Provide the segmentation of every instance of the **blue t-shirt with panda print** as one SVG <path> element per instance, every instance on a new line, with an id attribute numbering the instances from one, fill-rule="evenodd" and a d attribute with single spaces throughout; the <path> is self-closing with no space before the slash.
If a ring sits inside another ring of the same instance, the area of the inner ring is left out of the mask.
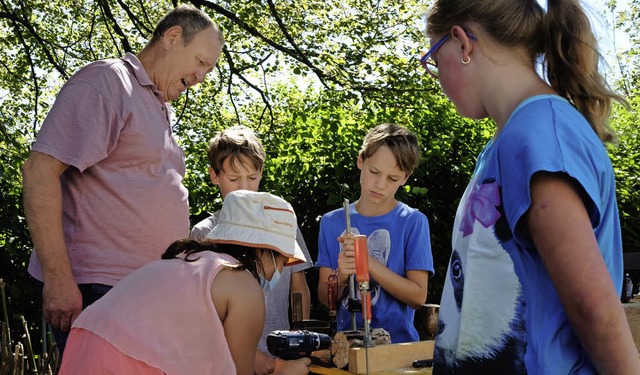
<path id="1" fill-rule="evenodd" d="M 529 98 L 518 106 L 501 132 L 480 154 L 474 173 L 457 210 L 452 239 L 452 251 L 441 302 L 439 331 L 436 339 L 434 374 L 466 373 L 525 374 L 592 374 L 596 371 L 569 323 L 556 291 L 527 231 L 523 218 L 530 205 L 530 182 L 533 174 L 541 171 L 563 173 L 573 178 L 583 191 L 583 199 L 603 257 L 618 293 L 621 287 L 623 270 L 621 235 L 615 191 L 614 171 L 604 146 L 583 116 L 565 99 L 552 95 L 542 95 Z"/>

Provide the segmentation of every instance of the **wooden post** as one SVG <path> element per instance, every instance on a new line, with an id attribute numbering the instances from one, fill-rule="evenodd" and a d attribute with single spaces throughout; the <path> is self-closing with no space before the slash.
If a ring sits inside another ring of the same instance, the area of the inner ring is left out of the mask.
<path id="1" fill-rule="evenodd" d="M 420 341 L 429 340 L 434 340 L 438 327 L 438 323 L 439 305 L 435 304 L 424 304 L 416 310 L 414 318 L 414 324 L 419 334 Z"/>

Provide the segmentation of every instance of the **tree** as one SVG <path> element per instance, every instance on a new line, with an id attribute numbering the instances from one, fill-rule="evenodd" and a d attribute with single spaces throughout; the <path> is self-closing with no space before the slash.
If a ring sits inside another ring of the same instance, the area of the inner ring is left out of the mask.
<path id="1" fill-rule="evenodd" d="M 219 195 L 208 181 L 206 153 L 208 141 L 216 131 L 238 123 L 252 127 L 262 139 L 268 154 L 262 189 L 282 195 L 293 204 L 313 258 L 317 253 L 318 216 L 340 206 L 344 197 L 353 201 L 359 195 L 356 156 L 367 129 L 382 122 L 396 122 L 418 133 L 422 148 L 421 163 L 397 198 L 419 209 L 429 217 L 436 274 L 430 281 L 428 302 L 438 303 L 450 253 L 451 233 L 457 203 L 474 168 L 476 156 L 493 132 L 491 122 L 463 120 L 420 66 L 417 59 L 429 44 L 423 34 L 425 5 L 417 0 L 394 2 L 367 0 L 203 1 L 186 1 L 206 11 L 221 26 L 226 42 L 213 76 L 173 103 L 176 119 L 174 130 L 187 155 L 186 185 L 190 192 L 192 223 L 221 205 Z M 179 2 L 173 0 L 150 3 L 139 0 L 86 0 L 82 1 L 0 0 L 0 159 L 2 206 L 0 213 L 0 268 L 10 288 L 8 305 L 13 312 L 26 312 L 31 323 L 41 320 L 25 269 L 31 249 L 22 208 L 20 167 L 57 93 L 68 77 L 89 61 L 140 51 L 160 16 Z M 616 109 L 615 120 L 621 133 L 622 146 L 611 151 L 619 181 L 620 206 L 626 249 L 640 250 L 637 227 L 639 201 L 637 181 L 638 169 L 637 114 Z M 633 0 L 626 22 L 616 27 L 628 27 L 638 46 L 636 23 L 638 0 Z M 638 73 L 630 70 L 628 79 L 633 107 L 638 109 Z M 312 292 L 317 281 L 315 271 L 307 274 Z M 314 302 L 315 318 L 327 313 Z M 633 49 L 625 57 L 638 58 Z"/>

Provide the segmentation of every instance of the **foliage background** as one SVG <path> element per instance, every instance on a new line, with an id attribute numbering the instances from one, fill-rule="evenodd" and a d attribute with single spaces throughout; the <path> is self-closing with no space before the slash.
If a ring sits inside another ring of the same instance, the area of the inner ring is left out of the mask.
<path id="1" fill-rule="evenodd" d="M 219 193 L 207 179 L 206 143 L 216 131 L 240 123 L 256 129 L 268 153 L 261 189 L 284 196 L 294 207 L 312 257 L 317 255 L 318 218 L 324 213 L 340 206 L 345 197 L 354 202 L 359 194 L 359 174 L 355 162 L 362 138 L 370 127 L 383 122 L 396 122 L 416 132 L 421 140 L 422 154 L 420 166 L 396 197 L 429 216 L 436 274 L 430 281 L 427 303 L 438 303 L 450 251 L 450 233 L 457 204 L 474 165 L 476 155 L 491 135 L 493 125 L 488 121 L 462 120 L 434 82 L 422 71 L 417 58 L 429 45 L 422 32 L 427 3 L 413 0 L 398 2 L 367 0 L 201 1 L 184 1 L 205 9 L 222 28 L 227 43 L 213 75 L 174 103 L 176 122 L 174 129 L 188 157 L 185 184 L 189 190 L 193 224 L 221 205 Z M 0 276 L 7 282 L 9 311 L 26 315 L 28 322 L 40 322 L 39 304 L 26 271 L 31 245 L 23 214 L 20 168 L 55 96 L 66 79 L 85 64 L 96 59 L 116 57 L 141 50 L 158 19 L 178 1 L 102 0 L 68 1 L 0 0 L 0 205 Z M 638 47 L 637 21 L 640 0 L 632 0 L 624 10 L 618 9 L 615 1 L 609 2 L 609 13 L 616 22 L 611 27 L 628 32 L 632 47 L 618 56 L 622 73 L 615 86 L 630 98 L 631 112 L 617 106 L 612 120 L 620 135 L 620 146 L 609 150 L 616 170 L 625 251 L 640 251 L 638 176 L 640 164 L 640 145 L 637 132 L 639 100 Z M 315 297 L 317 274 L 313 269 L 307 275 L 313 298 L 312 317 L 321 319 L 327 316 Z"/>

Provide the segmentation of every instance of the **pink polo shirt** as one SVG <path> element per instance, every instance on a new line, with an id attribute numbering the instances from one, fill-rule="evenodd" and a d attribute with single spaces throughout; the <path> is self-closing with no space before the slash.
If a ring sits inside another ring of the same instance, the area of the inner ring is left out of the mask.
<path id="1" fill-rule="evenodd" d="M 112 285 L 130 272 L 159 257 L 171 242 L 188 236 L 189 224 L 188 193 L 182 182 L 185 171 L 184 153 L 173 137 L 169 116 L 169 108 L 162 98 L 162 94 L 150 80 L 136 56 L 127 53 L 123 58 L 97 61 L 88 65 L 75 74 L 63 87 L 42 126 L 32 149 L 51 156 L 71 166 L 61 176 L 64 232 L 74 275 L 78 283 L 97 283 Z M 33 251 L 28 270 L 37 279 L 42 280 L 42 271 L 35 252 Z"/>

